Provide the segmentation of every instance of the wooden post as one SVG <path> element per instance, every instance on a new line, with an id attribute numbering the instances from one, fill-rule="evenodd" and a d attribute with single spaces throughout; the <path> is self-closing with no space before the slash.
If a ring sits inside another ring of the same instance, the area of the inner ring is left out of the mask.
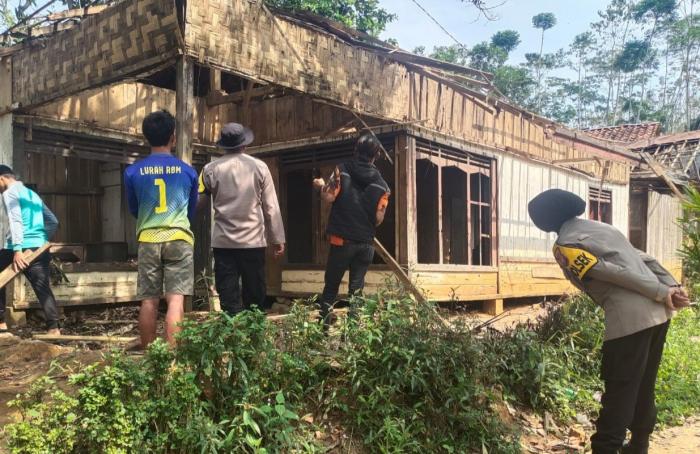
<path id="1" fill-rule="evenodd" d="M 176 156 L 188 164 L 192 163 L 194 128 L 194 107 L 195 103 L 194 88 L 194 63 L 188 57 L 182 56 L 178 59 L 176 66 L 176 119 L 177 123 L 176 130 Z M 193 303 L 192 297 L 185 297 L 185 312 L 191 312 Z"/>
<path id="2" fill-rule="evenodd" d="M 193 133 L 194 127 L 194 106 L 195 102 L 194 91 L 194 65 L 192 61 L 186 57 L 181 56 L 176 65 L 176 118 L 177 122 L 176 137 L 177 141 L 176 148 L 176 156 L 191 165 L 192 159 Z"/>
<path id="3" fill-rule="evenodd" d="M 495 316 L 500 314 L 504 311 L 503 306 L 504 302 L 503 299 L 494 299 L 492 300 L 487 300 L 483 302 L 482 311 L 490 315 Z"/>
<path id="4" fill-rule="evenodd" d="M 397 214 L 396 218 L 398 261 L 406 270 L 409 278 L 411 274 L 411 269 L 417 261 L 416 201 L 415 184 L 416 158 L 415 139 L 405 134 L 397 136 L 395 144 L 395 155 L 396 165 L 395 186 L 397 194 L 393 197 L 397 206 Z"/>

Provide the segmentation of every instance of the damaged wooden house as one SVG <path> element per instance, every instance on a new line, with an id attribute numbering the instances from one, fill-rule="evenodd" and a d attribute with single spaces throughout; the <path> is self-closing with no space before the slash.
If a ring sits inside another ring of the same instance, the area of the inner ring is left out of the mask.
<path id="1" fill-rule="evenodd" d="M 69 281 L 56 285 L 56 293 L 62 305 L 118 303 L 135 300 L 135 224 L 127 214 L 120 175 L 124 167 L 148 151 L 138 130 L 145 114 L 166 107 L 178 116 L 177 154 L 199 167 L 218 154 L 214 144 L 222 123 L 236 120 L 253 128 L 257 140 L 249 150 L 267 162 L 275 178 L 287 229 L 288 253 L 284 261 L 269 260 L 268 283 L 270 296 L 307 296 L 321 291 L 328 244 L 324 232 L 328 210 L 312 190 L 311 178 L 329 174 L 335 164 L 351 156 L 358 130 L 369 128 L 381 139 L 388 156 L 378 164 L 394 191 L 386 220 L 379 230 L 378 239 L 433 301 L 485 301 L 488 311 L 500 311 L 504 299 L 560 295 L 571 290 L 551 256 L 553 236 L 541 233 L 528 219 L 526 203 L 540 191 L 554 187 L 571 190 L 590 202 L 590 216 L 628 231 L 630 172 L 640 158 L 624 147 L 564 127 L 491 95 L 491 74 L 414 55 L 318 17 L 269 10 L 259 2 L 244 0 L 125 0 L 16 46 L 0 49 L 0 129 L 2 161 L 13 166 L 27 183 L 33 184 L 62 221 L 55 253 L 75 261 L 62 266 Z M 196 227 L 198 274 L 209 267 L 209 219 L 204 215 Z M 15 311 L 34 306 L 33 294 L 19 278 L 10 290 Z M 368 275 L 369 288 L 375 288 L 392 274 L 379 258 Z"/>
<path id="2" fill-rule="evenodd" d="M 588 134 L 616 145 L 627 148 L 642 159 L 632 172 L 630 183 L 630 205 L 629 238 L 633 245 L 655 257 L 679 280 L 682 275 L 682 260 L 678 252 L 683 240 L 683 232 L 678 222 L 682 215 L 682 189 L 690 184 L 697 185 L 700 181 L 700 131 L 661 135 L 661 125 L 657 122 L 630 124 L 586 130 Z"/>

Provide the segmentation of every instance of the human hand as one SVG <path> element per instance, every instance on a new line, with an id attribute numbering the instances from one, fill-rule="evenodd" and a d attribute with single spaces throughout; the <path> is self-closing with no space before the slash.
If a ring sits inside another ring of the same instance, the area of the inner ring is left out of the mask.
<path id="1" fill-rule="evenodd" d="M 14 253 L 13 262 L 13 268 L 15 272 L 17 272 L 25 270 L 29 265 L 29 264 L 25 259 L 24 255 L 22 251 L 18 251 Z"/>
<path id="2" fill-rule="evenodd" d="M 672 296 L 674 307 L 679 310 L 690 306 L 690 300 L 686 291 L 683 288 L 679 287 L 677 289 L 678 291 Z"/>
<path id="3" fill-rule="evenodd" d="M 689 303 L 688 297 L 683 295 L 685 294 L 684 290 L 679 287 L 671 287 L 664 301 L 665 305 L 668 310 L 674 311 L 684 307 Z"/>
<path id="4" fill-rule="evenodd" d="M 313 180 L 313 186 L 315 189 L 320 190 L 325 186 L 325 182 L 323 178 L 317 178 Z"/>
<path id="5" fill-rule="evenodd" d="M 274 252 L 274 257 L 278 259 L 282 257 L 285 251 L 285 244 L 275 244 L 273 254 Z"/>

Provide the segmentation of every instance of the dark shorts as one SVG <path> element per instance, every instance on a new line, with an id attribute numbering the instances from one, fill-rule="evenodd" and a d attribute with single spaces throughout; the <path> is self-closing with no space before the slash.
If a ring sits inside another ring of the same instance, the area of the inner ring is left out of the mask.
<path id="1" fill-rule="evenodd" d="M 138 294 L 141 299 L 152 298 L 158 298 L 166 294 L 185 295 L 192 295 L 194 287 L 194 269 L 193 246 L 185 241 L 178 240 L 160 243 L 151 243 L 139 242 L 138 255 Z"/>

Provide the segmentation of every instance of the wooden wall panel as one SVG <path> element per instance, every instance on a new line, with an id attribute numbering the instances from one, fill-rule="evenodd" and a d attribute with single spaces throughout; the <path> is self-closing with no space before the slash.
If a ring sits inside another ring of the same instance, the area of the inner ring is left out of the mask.
<path id="1" fill-rule="evenodd" d="M 73 158 L 67 158 L 34 153 L 28 153 L 24 180 L 26 184 L 35 185 L 38 193 L 60 221 L 59 229 L 53 241 L 60 242 L 93 243 L 102 241 L 102 213 L 101 209 L 102 195 L 102 190 L 100 186 L 99 163 L 95 161 Z"/>
<path id="2" fill-rule="evenodd" d="M 649 195 L 647 229 L 647 252 L 679 277 L 681 268 L 681 259 L 677 251 L 682 246 L 683 235 L 677 220 L 682 216 L 682 208 L 678 199 L 670 195 L 663 195 L 650 190 Z"/>

